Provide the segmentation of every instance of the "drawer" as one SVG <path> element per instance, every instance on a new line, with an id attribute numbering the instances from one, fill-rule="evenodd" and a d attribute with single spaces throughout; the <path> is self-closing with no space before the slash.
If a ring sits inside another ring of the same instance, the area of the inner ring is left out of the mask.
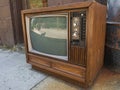
<path id="1" fill-rule="evenodd" d="M 30 62 L 42 65 L 49 67 L 50 67 L 50 62 L 48 61 L 43 58 L 33 57 L 35 56 L 29 56 L 29 61 L 27 62 L 31 63 Z"/>
<path id="2" fill-rule="evenodd" d="M 85 76 L 85 71 L 86 69 L 84 67 L 75 65 L 60 61 L 56 60 L 52 60 L 44 57 L 38 57 L 34 55 L 28 55 L 29 59 L 28 62 L 32 64 L 38 65 L 38 66 L 42 65 L 43 66 L 47 66 L 47 67 L 57 71 L 60 71 L 62 74 L 62 72 L 67 74 L 71 74 L 71 75 L 80 77 L 84 78 Z"/>
<path id="3" fill-rule="evenodd" d="M 52 68 L 63 72 L 71 74 L 77 76 L 81 77 L 85 77 L 85 68 L 83 67 L 73 65 L 65 63 L 60 63 L 62 62 L 58 63 L 54 62 L 52 64 Z"/>

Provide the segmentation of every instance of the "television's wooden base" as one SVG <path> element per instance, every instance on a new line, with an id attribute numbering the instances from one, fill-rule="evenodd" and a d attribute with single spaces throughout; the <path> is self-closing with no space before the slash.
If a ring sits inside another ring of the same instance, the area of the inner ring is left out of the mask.
<path id="1" fill-rule="evenodd" d="M 46 57 L 39 57 L 33 54 L 28 54 L 29 59 L 28 60 L 28 64 L 29 62 L 32 66 L 32 68 L 42 71 L 49 74 L 60 78 L 66 81 L 68 81 L 75 84 L 79 85 L 83 87 L 87 87 L 91 84 L 87 83 L 86 82 L 86 68 L 81 66 L 76 65 L 64 62 L 58 60 L 54 60 Z"/>
<path id="2" fill-rule="evenodd" d="M 37 66 L 32 65 L 32 68 L 36 70 L 39 70 L 40 71 L 48 74 L 56 77 L 66 81 L 73 84 L 81 86 L 85 88 L 86 88 L 90 85 L 86 85 L 85 82 L 81 81 L 73 80 L 75 79 L 69 78 L 67 77 L 54 72 L 52 72 L 46 69 L 41 68 Z"/>

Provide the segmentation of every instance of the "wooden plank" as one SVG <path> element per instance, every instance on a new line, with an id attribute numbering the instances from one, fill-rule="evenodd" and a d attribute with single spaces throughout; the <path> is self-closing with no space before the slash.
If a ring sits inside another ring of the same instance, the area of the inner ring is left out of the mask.
<path id="1" fill-rule="evenodd" d="M 11 13 L 13 28 L 14 34 L 15 44 L 22 43 L 23 43 L 23 37 L 22 26 L 21 15 L 22 5 L 22 1 L 20 0 L 10 0 L 10 5 Z"/>

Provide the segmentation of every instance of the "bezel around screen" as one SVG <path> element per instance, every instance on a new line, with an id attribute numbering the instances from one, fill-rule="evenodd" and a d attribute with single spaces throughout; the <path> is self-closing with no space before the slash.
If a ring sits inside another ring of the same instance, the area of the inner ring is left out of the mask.
<path id="1" fill-rule="evenodd" d="M 67 61 L 68 59 L 68 13 L 58 13 L 60 14 L 56 13 L 58 14 L 46 14 L 27 16 L 27 14 L 25 18 L 26 22 L 26 28 L 27 38 L 28 50 L 29 52 L 45 56 L 56 58 L 58 59 Z"/>

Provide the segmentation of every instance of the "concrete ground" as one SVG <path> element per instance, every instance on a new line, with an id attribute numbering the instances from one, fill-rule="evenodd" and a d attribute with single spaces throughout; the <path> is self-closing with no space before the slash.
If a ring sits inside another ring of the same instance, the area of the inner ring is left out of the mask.
<path id="1" fill-rule="evenodd" d="M 33 88 L 32 90 L 120 90 L 120 74 L 113 72 L 105 68 L 103 68 L 101 72 L 97 78 L 94 83 L 94 85 L 87 89 L 84 89 L 80 87 L 69 83 L 54 77 L 49 76 L 40 83 Z"/>
<path id="2" fill-rule="evenodd" d="M 0 90 L 29 90 L 41 81 L 45 79 L 47 76 L 44 74 L 39 72 L 32 69 L 31 70 L 31 65 L 26 63 L 25 54 L 16 52 L 12 52 L 11 50 L 4 50 L 0 49 Z"/>
<path id="3" fill-rule="evenodd" d="M 13 52 L 10 50 L 6 50 L 0 49 L 0 90 L 86 90 L 80 87 L 64 81 L 59 79 L 45 74 L 39 71 L 33 70 L 31 67 L 31 65 L 26 63 L 26 59 L 24 53 L 17 52 Z M 116 73 L 111 71 L 106 68 L 103 68 L 101 72 L 95 81 L 94 85 L 87 89 L 88 90 L 120 90 L 120 74 Z"/>

